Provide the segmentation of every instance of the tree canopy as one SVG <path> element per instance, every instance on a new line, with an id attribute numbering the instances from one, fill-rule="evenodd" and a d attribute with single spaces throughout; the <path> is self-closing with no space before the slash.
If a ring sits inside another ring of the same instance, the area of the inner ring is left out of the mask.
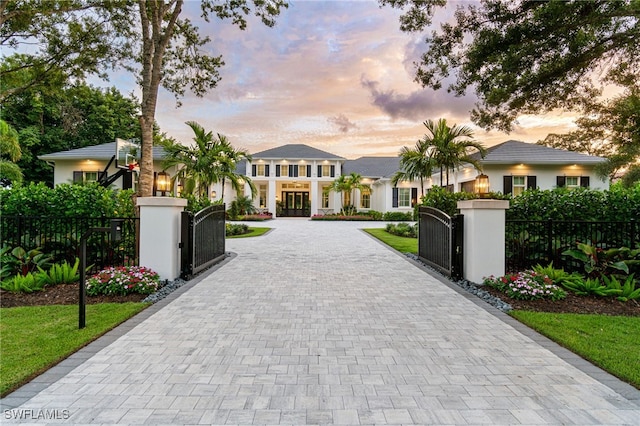
<path id="1" fill-rule="evenodd" d="M 468 90 L 474 90 L 480 100 L 471 113 L 473 121 L 482 127 L 509 131 L 519 115 L 548 112 L 558 108 L 580 110 L 602 93 L 604 85 L 637 86 L 640 66 L 640 0 L 581 0 L 571 1 L 485 0 L 480 3 L 472 2 L 458 4 L 453 21 L 444 22 L 426 38 L 426 49 L 417 64 L 416 81 L 424 86 L 439 89 L 455 75 L 454 81 L 446 88 L 460 96 Z M 381 5 L 387 5 L 404 10 L 399 24 L 403 31 L 423 31 L 429 26 L 435 13 L 448 3 L 444 0 L 380 0 Z"/>
<path id="2" fill-rule="evenodd" d="M 201 97 L 219 82 L 218 69 L 225 64 L 221 57 L 210 55 L 204 48 L 210 40 L 200 34 L 198 27 L 183 15 L 184 0 L 160 0 L 156 1 L 134 0 L 53 0 L 45 2 L 38 0 L 8 1 L 0 3 L 1 24 L 0 41 L 2 46 L 16 46 L 38 40 L 36 53 L 13 57 L 16 70 L 29 69 L 32 74 L 27 83 L 56 70 L 81 79 L 88 74 L 104 75 L 104 70 L 111 66 L 124 67 L 135 74 L 142 91 L 140 122 L 141 134 L 141 147 L 139 195 L 148 196 L 152 194 L 153 178 L 153 166 L 152 151 L 154 135 L 155 114 L 160 84 L 179 98 L 188 90 Z M 246 28 L 248 15 L 253 14 L 266 25 L 273 26 L 280 10 L 288 4 L 283 0 L 200 0 L 201 16 L 206 25 L 211 25 L 210 18 L 230 19 L 232 23 L 242 29 Z M 15 94 L 3 86 L 2 99 Z M 17 88 L 22 80 L 12 79 L 10 85 Z M 2 80 L 11 76 L 9 71 L 3 69 Z"/>

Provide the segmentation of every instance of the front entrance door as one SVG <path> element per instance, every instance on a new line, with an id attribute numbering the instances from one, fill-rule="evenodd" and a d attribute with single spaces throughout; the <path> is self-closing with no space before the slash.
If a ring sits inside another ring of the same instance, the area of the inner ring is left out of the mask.
<path id="1" fill-rule="evenodd" d="M 285 217 L 310 217 L 310 211 L 309 192 L 292 192 L 286 191 L 282 193 L 283 205 L 282 211 L 280 216 Z"/>

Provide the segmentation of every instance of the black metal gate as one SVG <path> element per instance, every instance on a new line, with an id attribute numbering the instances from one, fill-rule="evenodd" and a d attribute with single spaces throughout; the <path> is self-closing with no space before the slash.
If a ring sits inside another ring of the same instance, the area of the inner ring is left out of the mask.
<path id="1" fill-rule="evenodd" d="M 450 216 L 439 210 L 431 207 L 419 206 L 419 230 L 418 253 L 419 259 L 439 271 L 455 279 L 461 278 L 463 273 L 463 215 Z"/>
<path id="2" fill-rule="evenodd" d="M 224 259 L 225 255 L 225 204 L 209 206 L 195 214 L 188 212 L 182 212 L 181 223 L 181 277 L 186 279 Z"/>

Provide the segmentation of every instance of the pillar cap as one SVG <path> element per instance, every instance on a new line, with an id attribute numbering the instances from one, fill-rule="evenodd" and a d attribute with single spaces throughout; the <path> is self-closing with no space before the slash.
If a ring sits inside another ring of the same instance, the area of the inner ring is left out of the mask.
<path id="1" fill-rule="evenodd" d="M 136 202 L 137 206 L 146 206 L 169 207 L 183 207 L 187 206 L 188 202 L 185 198 L 165 197 L 138 197 Z"/>
<path id="2" fill-rule="evenodd" d="M 509 208 L 509 200 L 481 199 L 474 199 L 472 200 L 468 200 L 458 201 L 457 206 L 458 209 L 486 209 L 505 210 Z"/>

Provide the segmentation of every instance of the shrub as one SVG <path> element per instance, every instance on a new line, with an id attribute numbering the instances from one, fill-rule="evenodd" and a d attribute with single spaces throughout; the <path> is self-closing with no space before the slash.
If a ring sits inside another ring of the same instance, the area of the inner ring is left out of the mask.
<path id="1" fill-rule="evenodd" d="M 375 210 L 369 210 L 367 211 L 362 211 L 358 213 L 360 215 L 367 216 L 373 219 L 374 220 L 382 220 L 383 218 L 383 213 Z"/>
<path id="2" fill-rule="evenodd" d="M 156 292 L 160 286 L 160 282 L 158 274 L 150 269 L 143 267 L 133 266 L 127 267 L 111 267 L 101 271 L 87 280 L 86 285 L 86 294 L 90 296 L 101 295 L 126 295 L 135 293 L 144 294 L 150 294 Z"/>
<path id="3" fill-rule="evenodd" d="M 61 184 L 52 189 L 47 187 L 44 183 L 32 183 L 26 186 L 0 191 L 0 198 L 1 214 L 9 216 L 21 215 L 26 216 L 90 217 L 133 217 L 135 210 L 135 205 L 133 199 L 134 192 L 130 190 L 122 190 L 114 191 L 103 187 L 95 183 L 87 185 L 79 185 Z"/>
<path id="4" fill-rule="evenodd" d="M 396 224 L 387 224 L 385 229 L 388 233 L 399 236 L 404 237 L 408 237 L 417 238 L 418 228 L 417 224 L 415 225 L 411 225 L 404 222 Z"/>
<path id="5" fill-rule="evenodd" d="M 272 218 L 272 214 L 267 212 L 267 213 L 254 214 L 252 215 L 238 216 L 237 220 L 250 221 L 262 221 L 271 220 Z"/>
<path id="6" fill-rule="evenodd" d="M 375 220 L 371 216 L 365 215 L 354 215 L 350 216 L 337 214 L 329 214 L 325 215 L 313 215 L 310 220 L 329 221 L 371 221 Z"/>
<path id="7" fill-rule="evenodd" d="M 531 270 L 520 272 L 516 274 L 509 274 L 499 278 L 491 277 L 485 278 L 484 284 L 492 287 L 504 293 L 511 298 L 519 300 L 530 300 L 543 299 L 558 300 L 566 298 L 566 292 L 561 288 L 553 283 L 551 279 L 545 275 L 538 274 Z"/>
<path id="8" fill-rule="evenodd" d="M 249 228 L 248 225 L 244 224 L 234 224 L 226 223 L 225 228 L 226 226 L 226 235 L 240 235 L 245 234 L 249 232 Z"/>
<path id="9" fill-rule="evenodd" d="M 235 200 L 231 202 L 228 212 L 227 212 L 230 219 L 235 220 L 242 215 L 252 214 L 257 211 L 253 205 L 253 201 L 250 197 L 246 196 L 238 196 Z"/>
<path id="10" fill-rule="evenodd" d="M 388 221 L 412 221 L 413 219 L 413 212 L 385 212 L 383 216 L 383 220 Z"/>

